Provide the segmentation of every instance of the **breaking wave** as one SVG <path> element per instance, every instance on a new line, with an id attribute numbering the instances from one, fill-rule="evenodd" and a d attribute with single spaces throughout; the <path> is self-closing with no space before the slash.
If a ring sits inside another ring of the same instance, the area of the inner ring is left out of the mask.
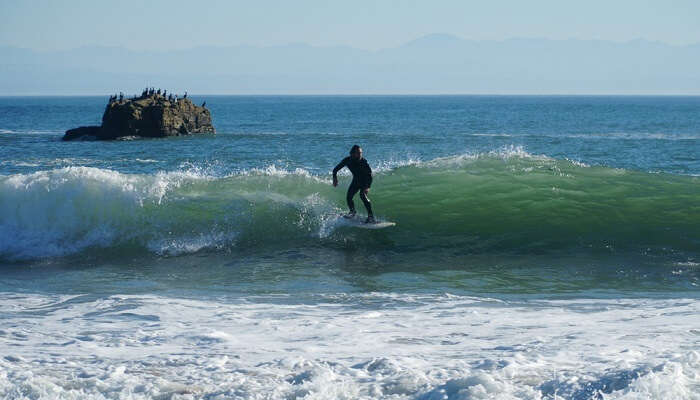
<path id="1" fill-rule="evenodd" d="M 380 163 L 371 194 L 378 216 L 399 223 L 394 229 L 364 232 L 360 235 L 337 218 L 344 208 L 344 189 L 331 187 L 329 174 L 320 176 L 303 169 L 287 170 L 271 166 L 218 177 L 196 169 L 139 175 L 92 167 L 71 167 L 0 177 L 0 258 L 11 260 L 62 256 L 86 251 L 107 249 L 173 255 L 204 250 L 256 249 L 271 246 L 346 246 L 349 238 L 360 245 L 406 251 L 438 249 L 464 253 L 561 251 L 574 248 L 605 252 L 619 248 L 655 248 L 696 252 L 700 247 L 700 181 L 699 177 L 652 173 L 587 165 L 579 162 L 532 155 L 517 147 L 485 153 L 459 155 L 426 161 L 412 160 Z"/>

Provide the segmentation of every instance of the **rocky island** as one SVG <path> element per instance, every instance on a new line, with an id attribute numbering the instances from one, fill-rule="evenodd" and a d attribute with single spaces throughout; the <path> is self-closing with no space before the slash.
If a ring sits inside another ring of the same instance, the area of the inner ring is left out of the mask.
<path id="1" fill-rule="evenodd" d="M 182 97 L 149 87 L 139 97 L 125 98 L 123 94 L 111 96 L 104 112 L 101 126 L 86 126 L 67 130 L 62 140 L 86 139 L 111 140 L 127 137 L 147 137 L 151 138 L 206 133 L 216 133 L 212 123 L 210 111 L 205 107 L 206 102 L 199 106 L 192 103 L 185 93 Z"/>

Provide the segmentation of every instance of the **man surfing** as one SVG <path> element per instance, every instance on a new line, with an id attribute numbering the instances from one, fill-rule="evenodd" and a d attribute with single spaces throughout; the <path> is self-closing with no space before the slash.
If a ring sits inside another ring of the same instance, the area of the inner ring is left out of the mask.
<path id="1" fill-rule="evenodd" d="M 353 145 L 350 151 L 350 156 L 343 159 L 333 170 L 333 186 L 338 186 L 337 172 L 346 166 L 351 172 L 354 177 L 348 189 L 346 198 L 349 209 L 349 213 L 343 217 L 348 218 L 353 218 L 356 214 L 353 198 L 356 193 L 360 190 L 360 197 L 367 211 L 368 215 L 364 223 L 374 223 L 376 222 L 372 212 L 371 203 L 367 196 L 372 182 L 372 171 L 366 159 L 362 157 L 362 148 L 357 145 Z"/>

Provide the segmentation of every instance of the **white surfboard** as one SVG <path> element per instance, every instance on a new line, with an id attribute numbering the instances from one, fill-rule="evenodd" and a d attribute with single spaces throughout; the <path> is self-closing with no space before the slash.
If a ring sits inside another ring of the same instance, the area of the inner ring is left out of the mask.
<path id="1" fill-rule="evenodd" d="M 342 217 L 341 220 L 343 225 L 348 226 L 365 229 L 381 229 L 389 227 L 396 226 L 395 222 L 386 221 L 378 220 L 374 223 L 364 223 L 365 218 L 357 216 L 353 218 L 348 218 Z"/>

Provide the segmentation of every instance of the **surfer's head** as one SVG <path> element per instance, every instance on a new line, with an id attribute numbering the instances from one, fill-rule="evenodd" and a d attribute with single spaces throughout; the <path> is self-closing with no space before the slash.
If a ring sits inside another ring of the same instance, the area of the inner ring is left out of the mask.
<path id="1" fill-rule="evenodd" d="M 350 150 L 350 154 L 353 158 L 357 159 L 361 159 L 362 157 L 362 152 L 363 154 L 362 148 L 358 145 L 353 145 L 351 149 Z"/>

